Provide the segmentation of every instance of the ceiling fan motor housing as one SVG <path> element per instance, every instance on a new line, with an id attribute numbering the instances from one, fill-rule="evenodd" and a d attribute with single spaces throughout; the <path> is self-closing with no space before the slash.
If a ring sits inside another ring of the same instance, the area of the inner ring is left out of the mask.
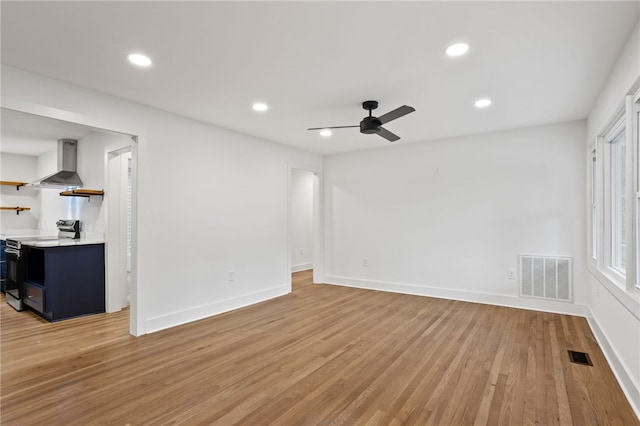
<path id="1" fill-rule="evenodd" d="M 366 134 L 371 134 L 378 133 L 382 124 L 376 117 L 371 116 L 369 117 L 365 117 L 360 123 L 360 132 Z"/>

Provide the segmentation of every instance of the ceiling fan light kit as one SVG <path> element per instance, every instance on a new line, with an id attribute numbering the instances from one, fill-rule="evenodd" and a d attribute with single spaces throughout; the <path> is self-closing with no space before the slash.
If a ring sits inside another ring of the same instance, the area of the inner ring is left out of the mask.
<path id="1" fill-rule="evenodd" d="M 369 112 L 368 116 L 363 118 L 359 125 L 343 126 L 335 126 L 310 128 L 307 130 L 324 130 L 342 128 L 352 128 L 359 127 L 362 134 L 377 134 L 391 142 L 398 141 L 400 137 L 382 127 L 382 125 L 396 119 L 415 111 L 416 110 L 412 107 L 404 105 L 379 117 L 372 116 L 372 111 L 378 108 L 378 101 L 371 100 L 363 102 L 362 107 Z"/>

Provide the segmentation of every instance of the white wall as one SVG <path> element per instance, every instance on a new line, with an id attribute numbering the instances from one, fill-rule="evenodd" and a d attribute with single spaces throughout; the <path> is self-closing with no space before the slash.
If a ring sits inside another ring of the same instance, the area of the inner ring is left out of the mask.
<path id="1" fill-rule="evenodd" d="M 599 133 L 605 125 L 612 119 L 614 115 L 620 111 L 624 105 L 624 95 L 633 93 L 634 89 L 638 88 L 638 80 L 640 72 L 640 23 L 638 23 L 626 44 L 608 78 L 604 86 L 592 108 L 588 118 L 588 142 L 592 144 L 594 139 Z"/>
<path id="2" fill-rule="evenodd" d="M 137 275 L 139 311 L 143 317 L 139 332 L 152 331 L 190 321 L 287 293 L 290 289 L 290 254 L 288 248 L 288 192 L 289 166 L 321 173 L 322 157 L 205 124 L 9 67 L 2 66 L 2 96 L 15 104 L 39 105 L 65 112 L 68 117 L 80 116 L 84 122 L 110 123 L 110 128 L 140 135 L 137 151 Z M 235 282 L 227 281 L 227 272 L 235 271 Z"/>
<path id="3" fill-rule="evenodd" d="M 292 271 L 301 271 L 313 268 L 313 196 L 314 174 L 303 170 L 293 170 L 291 178 L 291 200 L 292 204 L 291 219 L 292 259 Z"/>
<path id="4" fill-rule="evenodd" d="M 15 235 L 21 234 L 31 235 L 36 233 L 40 208 L 37 189 L 22 187 L 18 190 L 13 186 L 0 185 L 0 206 L 7 207 L 30 207 L 31 211 L 25 211 L 17 215 L 15 211 L 0 211 L 0 234 Z M 31 182 L 37 178 L 37 157 L 33 156 L 4 153 L 0 155 L 0 181 Z"/>
<path id="5" fill-rule="evenodd" d="M 606 277 L 596 273 L 587 272 L 587 281 L 590 297 L 590 324 L 600 342 L 601 346 L 636 413 L 640 418 L 640 292 L 630 293 L 610 282 L 606 281 Z M 590 113 L 588 121 L 588 137 L 586 141 L 587 148 L 593 144 L 595 137 L 599 135 L 610 120 L 620 111 L 624 104 L 625 95 L 634 93 L 638 86 L 640 79 L 640 22 L 627 42 L 627 43 Z M 585 210 L 589 210 L 590 206 L 585 205 Z"/>
<path id="6" fill-rule="evenodd" d="M 585 152 L 586 123 L 581 121 L 422 143 L 391 145 L 383 148 L 325 157 L 325 260 L 327 280 L 334 283 L 410 293 L 439 296 L 555 311 L 584 313 L 582 306 L 588 299 L 584 279 L 585 173 Z M 507 280 L 507 269 L 516 267 L 518 253 L 570 256 L 574 258 L 574 300 L 576 305 L 519 298 L 516 280 Z M 362 265 L 365 257 L 369 266 Z"/>
<path id="7" fill-rule="evenodd" d="M 78 173 L 82 180 L 85 188 L 90 189 L 102 190 L 106 189 L 105 152 L 106 147 L 126 147 L 134 143 L 130 136 L 98 132 L 94 132 L 84 137 L 78 141 Z M 104 234 L 106 230 L 105 215 L 105 204 L 100 196 L 99 197 L 81 198 L 82 202 L 78 217 L 83 225 L 83 231 L 89 234 Z M 108 199 L 110 194 L 106 193 L 104 199 Z"/>

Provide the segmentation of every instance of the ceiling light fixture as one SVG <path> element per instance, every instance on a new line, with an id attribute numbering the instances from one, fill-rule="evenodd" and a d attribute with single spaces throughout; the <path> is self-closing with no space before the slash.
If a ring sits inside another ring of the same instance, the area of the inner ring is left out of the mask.
<path id="1" fill-rule="evenodd" d="M 262 112 L 267 111 L 269 108 L 267 104 L 260 102 L 256 102 L 258 103 L 254 103 L 252 107 L 254 111 Z"/>
<path id="2" fill-rule="evenodd" d="M 492 103 L 491 99 L 485 98 L 484 99 L 480 99 L 478 100 L 474 103 L 475 107 L 480 108 L 485 108 L 491 105 Z"/>
<path id="3" fill-rule="evenodd" d="M 127 59 L 133 64 L 142 67 L 149 67 L 152 63 L 151 59 L 145 55 L 137 53 L 131 53 L 127 55 Z"/>
<path id="4" fill-rule="evenodd" d="M 470 46 L 466 43 L 457 43 L 449 46 L 445 49 L 445 53 L 449 56 L 451 57 L 455 57 L 463 55 L 468 52 Z"/>
<path id="5" fill-rule="evenodd" d="M 332 134 L 331 130 L 327 129 L 323 129 L 320 131 L 320 135 L 323 137 L 330 137 Z"/>

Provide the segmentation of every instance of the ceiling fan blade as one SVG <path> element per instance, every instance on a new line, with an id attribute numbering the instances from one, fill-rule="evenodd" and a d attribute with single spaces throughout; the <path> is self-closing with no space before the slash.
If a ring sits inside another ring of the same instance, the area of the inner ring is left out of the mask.
<path id="1" fill-rule="evenodd" d="M 380 127 L 380 130 L 376 133 L 380 136 L 386 139 L 391 142 L 392 142 L 396 141 L 400 139 L 400 137 L 391 132 L 384 128 Z"/>
<path id="2" fill-rule="evenodd" d="M 346 128 L 350 128 L 361 127 L 358 125 L 351 125 L 349 126 L 337 126 L 323 127 L 309 128 L 306 130 L 316 130 L 331 129 Z"/>
<path id="3" fill-rule="evenodd" d="M 405 115 L 415 111 L 416 110 L 412 107 L 404 105 L 383 115 L 377 118 L 383 124 L 391 121 L 401 117 Z"/>

